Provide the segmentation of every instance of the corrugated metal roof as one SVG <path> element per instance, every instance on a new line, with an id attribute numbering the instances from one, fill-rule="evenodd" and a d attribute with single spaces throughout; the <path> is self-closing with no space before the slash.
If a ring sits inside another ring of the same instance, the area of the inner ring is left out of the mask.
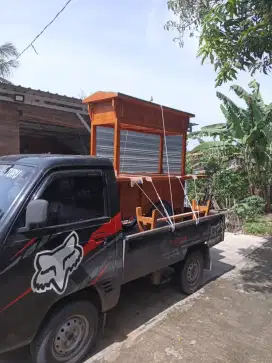
<path id="1" fill-rule="evenodd" d="M 59 100 L 63 100 L 69 102 L 73 102 L 78 104 L 82 104 L 82 100 L 80 98 L 70 97 L 65 95 L 61 95 L 56 93 L 54 93 L 47 91 L 33 89 L 29 87 L 24 87 L 20 85 L 8 84 L 0 83 L 0 90 L 9 90 L 14 92 L 31 94 L 33 95 L 37 95 L 49 98 L 53 98 Z"/>

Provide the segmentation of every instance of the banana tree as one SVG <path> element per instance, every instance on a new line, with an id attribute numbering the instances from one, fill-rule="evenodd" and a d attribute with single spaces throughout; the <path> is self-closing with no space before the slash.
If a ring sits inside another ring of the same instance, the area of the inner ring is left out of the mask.
<path id="1" fill-rule="evenodd" d="M 252 81 L 249 86 L 252 90 L 251 94 L 238 85 L 231 86 L 231 90 L 241 99 L 245 102 L 246 106 L 245 108 L 237 106 L 230 98 L 217 91 L 217 97 L 222 101 L 221 108 L 223 114 L 226 120 L 226 124 L 219 124 L 207 126 L 196 132 L 192 133 L 192 137 L 200 140 L 201 142 L 196 151 L 218 149 L 222 151 L 232 149 L 235 155 L 240 155 L 249 181 L 251 194 L 256 194 L 260 195 L 266 199 L 268 208 L 270 205 L 270 195 L 272 180 L 272 104 L 265 104 L 260 93 L 260 86 L 256 81 Z M 212 137 L 214 141 L 204 142 L 202 138 L 207 136 Z"/>

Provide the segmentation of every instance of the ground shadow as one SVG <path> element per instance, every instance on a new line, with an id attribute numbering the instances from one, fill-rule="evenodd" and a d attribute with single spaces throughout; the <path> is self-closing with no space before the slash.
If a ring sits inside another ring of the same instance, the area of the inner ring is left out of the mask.
<path id="1" fill-rule="evenodd" d="M 166 284 L 157 286 L 151 285 L 149 279 L 143 278 L 125 285 L 122 291 L 119 303 L 116 308 L 109 312 L 107 318 L 107 324 L 102 338 L 96 348 L 93 354 L 98 352 L 115 342 L 121 342 L 125 340 L 127 335 L 170 307 L 176 303 L 188 297 L 181 293 L 178 285 L 175 279 Z M 223 262 L 223 251 L 214 247 L 211 251 L 211 257 L 213 261 L 213 267 L 212 271 L 205 271 L 203 281 L 203 286 L 216 279 L 225 273 L 233 269 L 234 266 Z"/>
<path id="2" fill-rule="evenodd" d="M 242 249 L 238 252 L 246 256 L 247 261 L 246 265 L 240 272 L 242 278 L 243 286 L 244 290 L 248 292 L 272 293 L 272 237 L 267 237 L 265 243 L 257 249 L 256 249 L 248 255 L 248 249 L 244 250 Z"/>
<path id="3" fill-rule="evenodd" d="M 121 342 L 125 340 L 128 334 L 146 323 L 157 315 L 181 300 L 187 298 L 179 290 L 178 285 L 175 280 L 163 285 L 157 286 L 152 285 L 148 279 L 143 278 L 139 280 L 129 283 L 123 287 L 119 303 L 114 309 L 107 314 L 107 324 L 104 333 L 92 354 L 92 355 L 104 349 L 108 346 L 115 342 Z M 212 271 L 205 271 L 203 285 L 207 284 L 235 267 L 220 260 L 224 259 L 223 251 L 217 248 L 211 248 L 211 256 L 213 263 Z M 30 359 L 26 348 L 11 353 L 0 356 L 0 363 L 29 363 Z"/>

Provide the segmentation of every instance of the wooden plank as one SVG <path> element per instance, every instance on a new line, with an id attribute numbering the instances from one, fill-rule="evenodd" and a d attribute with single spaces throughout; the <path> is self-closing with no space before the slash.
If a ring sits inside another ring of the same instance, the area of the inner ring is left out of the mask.
<path id="1" fill-rule="evenodd" d="M 117 92 L 108 92 L 98 91 L 83 100 L 83 103 L 87 103 L 98 102 L 107 100 L 115 98 L 117 98 L 121 100 L 124 100 L 131 103 L 136 103 L 138 107 L 139 105 L 142 106 L 150 107 L 153 109 L 161 109 L 161 105 L 155 103 L 150 101 L 148 101 L 131 96 Z M 184 115 L 188 117 L 195 117 L 195 115 L 187 112 L 175 109 L 165 106 L 163 106 L 164 112 L 168 112 L 174 113 L 178 115 Z"/>
<path id="2" fill-rule="evenodd" d="M 160 145 L 159 154 L 159 158 L 158 173 L 161 174 L 163 173 L 163 159 L 164 143 L 164 136 L 162 135 L 160 135 Z"/>
<path id="3" fill-rule="evenodd" d="M 141 125 L 138 125 L 126 123 L 121 122 L 121 129 L 130 131 L 144 133 L 158 135 L 164 135 L 164 132 L 163 127 L 159 127 L 157 128 L 149 126 L 149 127 Z M 183 132 L 184 131 L 179 131 L 173 130 L 175 131 L 167 130 L 166 129 L 165 134 L 168 135 L 177 136 L 182 134 Z"/>
<path id="4" fill-rule="evenodd" d="M 121 173 L 123 174 L 118 174 L 117 178 L 118 182 L 125 182 L 130 181 L 131 176 L 132 177 L 136 177 L 143 178 L 146 176 L 147 176 L 151 177 L 153 181 L 168 180 L 169 178 L 170 177 L 166 174 L 150 173 L 133 174 L 129 174 Z M 177 179 L 177 176 L 181 178 L 181 180 L 186 180 L 193 179 L 193 177 L 192 175 L 188 175 L 180 176 L 180 174 L 176 174 L 172 173 L 170 176 L 171 180 Z M 208 178 L 208 176 L 206 175 L 197 175 L 198 180 L 199 179 Z"/>
<path id="5" fill-rule="evenodd" d="M 194 211 L 198 211 L 202 213 L 204 213 L 205 216 L 207 216 L 209 212 L 211 204 L 211 200 L 210 199 L 208 200 L 206 205 L 202 206 L 203 205 L 197 205 L 197 203 L 195 199 L 193 200 L 192 201 L 192 208 Z"/>
<path id="6" fill-rule="evenodd" d="M 155 208 L 152 212 L 152 216 L 151 219 L 152 219 L 150 227 L 152 229 L 156 228 L 157 224 L 157 219 L 158 221 L 157 215 L 158 217 L 158 212 Z"/>
<path id="7" fill-rule="evenodd" d="M 184 176 L 186 172 L 186 148 L 187 138 L 187 134 L 183 134 L 182 137 L 182 153 L 181 170 L 181 175 Z"/>
<path id="8" fill-rule="evenodd" d="M 119 123 L 117 122 L 115 123 L 114 132 L 114 168 L 117 175 L 119 175 L 120 169 L 120 132 L 121 132 Z"/>
<path id="9" fill-rule="evenodd" d="M 114 117 L 113 119 L 114 114 L 112 111 L 112 115 L 107 118 L 99 119 L 98 119 L 95 117 L 92 122 L 94 125 L 104 127 L 109 127 L 114 128 L 115 122 Z"/>
<path id="10" fill-rule="evenodd" d="M 91 156 L 95 156 L 96 154 L 96 136 L 97 132 L 96 134 L 97 127 L 92 123 L 91 122 L 91 126 L 90 143 L 90 154 Z"/>
<path id="11" fill-rule="evenodd" d="M 139 231 L 143 232 L 145 230 L 144 226 L 145 227 L 149 229 L 153 229 L 156 228 L 157 224 L 157 220 L 158 212 L 155 208 L 152 212 L 152 216 L 150 217 L 143 216 L 141 207 L 137 207 L 136 210 L 137 223 L 138 225 Z"/>
<path id="12" fill-rule="evenodd" d="M 185 217 L 194 216 L 194 213 L 192 212 L 187 212 L 185 213 L 184 213 L 176 215 L 170 216 L 170 219 L 173 220 L 183 219 Z M 160 218 L 156 221 L 159 222 L 163 222 L 168 220 L 168 217 L 162 217 L 164 218 Z"/>

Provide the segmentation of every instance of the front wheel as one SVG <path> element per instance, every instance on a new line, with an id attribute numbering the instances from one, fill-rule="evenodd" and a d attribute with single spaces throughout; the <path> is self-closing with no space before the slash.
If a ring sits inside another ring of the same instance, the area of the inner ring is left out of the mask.
<path id="1" fill-rule="evenodd" d="M 52 314 L 38 334 L 31 345 L 31 354 L 34 363 L 78 363 L 84 358 L 94 343 L 98 329 L 98 312 L 94 305 L 87 301 L 76 301 L 66 305 L 61 309 Z"/>
<path id="2" fill-rule="evenodd" d="M 196 251 L 189 254 L 181 266 L 179 278 L 180 278 L 180 284 L 182 292 L 189 295 L 195 292 L 200 286 L 202 282 L 204 270 L 204 262 L 203 255 L 200 251 Z"/>

